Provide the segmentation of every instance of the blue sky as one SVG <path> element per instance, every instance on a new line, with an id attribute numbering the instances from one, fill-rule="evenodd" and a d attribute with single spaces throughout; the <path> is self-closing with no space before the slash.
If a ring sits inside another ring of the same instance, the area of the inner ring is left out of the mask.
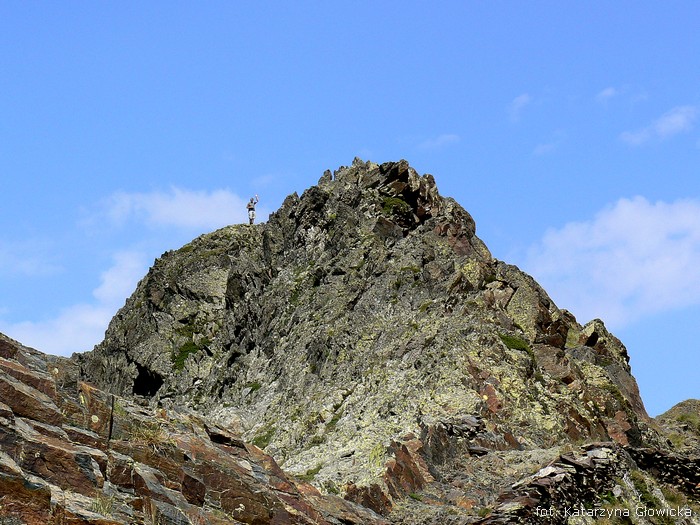
<path id="1" fill-rule="evenodd" d="M 0 217 L 0 331 L 46 352 L 66 354 L 89 349 L 101 339 L 107 323 L 157 256 L 219 226 L 244 221 L 244 201 L 257 192 L 261 217 L 277 208 L 287 194 L 313 186 L 325 169 L 350 164 L 355 156 L 381 162 L 406 158 L 420 173 L 433 173 L 441 193 L 455 198 L 476 218 L 477 232 L 497 258 L 516 264 L 543 284 L 558 305 L 573 312 L 581 323 L 598 316 L 627 345 L 648 411 L 656 415 L 684 398 L 700 398 L 700 358 L 694 334 L 700 317 L 700 5 L 696 2 L 344 2 L 6 2 L 0 4 L 0 171 L 2 178 Z"/>

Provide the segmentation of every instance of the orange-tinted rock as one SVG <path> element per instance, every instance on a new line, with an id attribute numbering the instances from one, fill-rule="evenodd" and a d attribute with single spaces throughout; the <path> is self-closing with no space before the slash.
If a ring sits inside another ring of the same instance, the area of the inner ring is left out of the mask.
<path id="1" fill-rule="evenodd" d="M 11 421 L 15 420 L 14 419 L 14 414 L 10 407 L 0 401 L 0 417 L 5 418 Z"/>
<path id="2" fill-rule="evenodd" d="M 63 416 L 53 401 L 45 394 L 11 376 L 4 371 L 0 371 L 0 397 L 12 410 L 17 415 L 58 426 L 62 424 L 63 420 Z"/>
<path id="3" fill-rule="evenodd" d="M 128 456 L 119 453 L 112 450 L 108 452 L 107 479 L 113 484 L 124 489 L 131 490 L 134 488 L 134 460 Z"/>
<path id="4" fill-rule="evenodd" d="M 489 410 L 493 413 L 497 413 L 502 407 L 502 403 L 500 399 L 496 390 L 493 385 L 487 383 L 481 388 L 480 393 L 485 401 Z"/>
<path id="5" fill-rule="evenodd" d="M 109 438 L 110 423 L 112 418 L 112 405 L 114 397 L 110 394 L 98 389 L 87 383 L 80 381 L 78 384 L 80 403 L 84 409 L 84 426 L 105 439 Z"/>
<path id="6" fill-rule="evenodd" d="M 16 344 L 10 339 L 5 336 L 0 334 L 0 357 L 7 359 L 15 359 L 19 350 L 18 345 Z"/>
<path id="7" fill-rule="evenodd" d="M 93 495 L 96 489 L 102 488 L 104 480 L 99 464 L 95 460 L 94 456 L 101 453 L 96 450 L 74 445 L 63 440 L 48 436 L 42 435 L 28 428 L 21 428 L 19 423 L 15 437 L 20 445 L 18 455 L 18 464 L 24 470 L 40 477 L 64 489 L 68 489 L 86 495 Z"/>
<path id="8" fill-rule="evenodd" d="M 96 433 L 86 429 L 72 426 L 70 425 L 63 425 L 62 427 L 69 439 L 75 443 L 102 450 L 106 449 L 107 442 Z"/>
<path id="9" fill-rule="evenodd" d="M 410 435 L 400 442 L 393 442 L 389 448 L 389 452 L 394 456 L 387 463 L 384 479 L 392 497 L 402 497 L 409 493 L 420 490 L 427 484 L 435 480 L 430 473 L 424 458 L 420 454 L 424 444 L 414 436 Z"/>
<path id="10" fill-rule="evenodd" d="M 24 383 L 34 388 L 48 396 L 54 401 L 56 398 L 56 388 L 54 380 L 50 375 L 35 371 L 31 371 L 16 361 L 5 359 L 0 357 L 0 369 Z"/>
<path id="11" fill-rule="evenodd" d="M 353 484 L 349 484 L 346 488 L 346 498 L 351 501 L 373 510 L 381 515 L 386 515 L 393 509 L 393 503 L 378 484 L 372 484 L 369 486 L 360 486 Z"/>
<path id="12" fill-rule="evenodd" d="M 183 468 L 183 476 L 181 484 L 183 495 L 188 502 L 193 505 L 200 506 L 200 507 L 204 504 L 206 492 L 206 486 L 201 479 L 197 478 L 191 468 Z"/>
<path id="13" fill-rule="evenodd" d="M 311 485 L 297 483 L 282 470 L 274 459 L 255 446 L 246 444 L 228 430 L 216 427 L 194 428 L 201 424 L 198 419 L 180 420 L 175 412 L 145 410 L 122 398 L 113 405 L 111 395 L 86 383 L 78 383 L 74 390 L 66 382 L 72 373 L 69 369 L 56 395 L 56 403 L 24 380 L 38 386 L 51 384 L 51 379 L 33 371 L 43 368 L 38 353 L 24 354 L 26 349 L 18 348 L 17 353 L 31 368 L 10 360 L 4 365 L 13 375 L 1 372 L 6 390 L 11 388 L 10 404 L 0 405 L 0 448 L 20 459 L 14 468 L 14 480 L 2 479 L 8 483 L 26 483 L 29 478 L 37 480 L 27 494 L 11 488 L 28 504 L 18 515 L 26 523 L 50 523 L 49 518 L 61 519 L 64 524 L 121 525 L 140 524 L 154 519 L 166 523 L 202 522 L 214 525 L 232 522 L 220 519 L 214 512 L 222 512 L 242 523 L 324 525 L 341 521 L 348 524 L 376 524 L 387 523 L 370 510 L 337 497 L 324 496 Z M 103 488 L 116 495 L 114 517 L 94 513 L 96 499 L 101 494 Z M 419 441 L 403 444 L 398 456 L 415 467 L 419 445 Z M 65 491 L 52 506 L 47 482 Z M 57 405 L 68 415 L 64 424 Z M 116 436 L 110 437 L 110 424 Z"/>
<path id="14" fill-rule="evenodd" d="M 21 523 L 29 525 L 44 525 L 50 523 L 50 515 L 51 491 L 47 484 L 39 481 L 29 480 L 20 467 L 7 455 L 0 451 L 0 523 L 5 519 L 16 518 Z"/>

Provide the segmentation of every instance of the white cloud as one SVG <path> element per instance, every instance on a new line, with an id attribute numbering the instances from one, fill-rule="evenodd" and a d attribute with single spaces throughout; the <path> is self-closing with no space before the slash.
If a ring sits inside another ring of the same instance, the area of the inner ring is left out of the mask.
<path id="1" fill-rule="evenodd" d="M 668 137 L 680 133 L 689 131 L 693 128 L 694 122 L 697 116 L 698 112 L 697 108 L 693 106 L 684 106 L 675 108 L 664 115 L 654 123 L 653 128 L 656 134 L 662 138 Z"/>
<path id="2" fill-rule="evenodd" d="M 245 222 L 247 217 L 245 205 L 247 201 L 228 190 L 215 190 L 211 192 L 189 190 L 173 187 L 168 192 L 158 191 L 147 193 L 135 193 L 119 192 L 112 195 L 106 203 L 108 218 L 117 223 L 123 223 L 131 219 L 141 220 L 151 226 L 171 226 L 187 229 L 214 229 L 230 224 Z"/>
<path id="3" fill-rule="evenodd" d="M 93 291 L 94 302 L 73 305 L 65 308 L 54 318 L 41 321 L 27 321 L 16 323 L 2 323 L 0 327 L 1 331 L 24 344 L 38 349 L 43 352 L 58 355 L 69 355 L 75 352 L 91 350 L 93 346 L 103 339 L 105 331 L 111 319 L 127 298 L 134 290 L 139 279 L 145 274 L 147 267 L 144 254 L 136 252 L 121 252 L 114 255 L 114 264 L 101 275 L 100 285 Z"/>
<path id="4" fill-rule="evenodd" d="M 253 178 L 250 182 L 253 187 L 262 187 L 266 188 L 271 186 L 278 182 L 280 178 L 278 175 L 268 174 L 267 175 L 263 175 Z"/>
<path id="5" fill-rule="evenodd" d="M 600 102 L 606 102 L 615 96 L 619 95 L 619 91 L 613 87 L 607 87 L 599 92 L 596 96 L 596 100 Z"/>
<path id="6" fill-rule="evenodd" d="M 43 321 L 28 321 L 12 324 L 3 325 L 2 332 L 26 345 L 37 349 L 48 354 L 69 356 L 74 352 L 90 351 L 94 345 L 101 340 L 109 321 L 115 312 L 99 305 L 78 304 L 66 308 L 55 318 Z"/>
<path id="7" fill-rule="evenodd" d="M 144 276 L 147 266 L 146 267 L 145 255 L 139 252 L 127 251 L 118 253 L 113 256 L 114 264 L 108 269 L 101 274 L 101 282 L 98 288 L 93 291 L 93 296 L 102 304 L 112 307 L 119 307 L 124 300 L 128 296 L 133 292 L 138 281 Z"/>
<path id="8" fill-rule="evenodd" d="M 45 243 L 38 241 L 0 241 L 0 275 L 19 275 L 35 277 L 39 276 L 52 275 L 60 272 L 61 268 L 56 263 L 52 261 L 53 257 L 49 242 Z"/>
<path id="9" fill-rule="evenodd" d="M 615 328 L 641 319 L 652 314 L 700 303 L 700 200 L 681 200 L 671 203 L 659 202 L 651 203 L 642 197 L 622 199 L 601 211 L 590 221 L 570 223 L 561 228 L 548 231 L 540 242 L 531 248 L 527 259 L 526 268 L 549 291 L 559 306 L 570 310 L 583 322 L 598 316 Z"/>
<path id="10" fill-rule="evenodd" d="M 636 94 L 631 98 L 631 102 L 633 105 L 648 101 L 649 99 L 649 95 L 646 91 L 641 91 Z"/>
<path id="11" fill-rule="evenodd" d="M 654 139 L 665 139 L 681 133 L 687 132 L 693 129 L 695 121 L 698 115 L 698 108 L 694 106 L 679 106 L 669 111 L 646 127 L 636 130 L 623 132 L 620 136 L 621 140 L 631 145 L 635 146 L 640 145 Z"/>
<path id="12" fill-rule="evenodd" d="M 418 148 L 424 150 L 430 150 L 441 149 L 448 146 L 458 143 L 460 141 L 460 137 L 455 134 L 442 134 L 436 137 L 426 140 L 422 142 L 418 145 Z"/>
<path id="13" fill-rule="evenodd" d="M 509 107 L 510 117 L 513 122 L 518 121 L 524 108 L 532 102 L 532 97 L 528 93 L 524 93 L 514 98 Z"/>
<path id="14" fill-rule="evenodd" d="M 652 133 L 651 128 L 647 127 L 639 130 L 633 131 L 628 131 L 624 132 L 620 135 L 620 139 L 628 144 L 635 146 L 640 145 L 648 141 L 652 138 Z"/>
<path id="15" fill-rule="evenodd" d="M 545 143 L 539 144 L 535 147 L 533 151 L 533 155 L 538 156 L 545 155 L 554 151 L 558 146 L 559 142 L 551 142 L 549 143 Z"/>
<path id="16" fill-rule="evenodd" d="M 553 134 L 553 138 L 548 142 L 538 144 L 533 150 L 533 155 L 538 156 L 542 156 L 551 153 L 557 149 L 563 143 L 566 138 L 566 133 L 562 130 L 558 130 Z"/>

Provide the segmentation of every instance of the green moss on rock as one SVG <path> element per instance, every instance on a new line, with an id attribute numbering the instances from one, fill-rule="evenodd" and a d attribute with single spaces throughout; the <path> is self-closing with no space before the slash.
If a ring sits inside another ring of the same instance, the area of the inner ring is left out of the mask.
<path id="1" fill-rule="evenodd" d="M 499 337 L 506 346 L 509 349 L 529 351 L 530 347 L 526 341 L 515 336 L 510 335 L 506 334 L 499 334 Z"/>
<path id="2" fill-rule="evenodd" d="M 264 449 L 271 443 L 272 439 L 276 432 L 276 428 L 273 426 L 267 427 L 261 432 L 252 439 L 252 443 L 258 447 Z"/>
<path id="3" fill-rule="evenodd" d="M 382 211 L 386 215 L 405 215 L 411 211 L 410 205 L 402 199 L 395 197 L 386 197 L 383 201 Z"/>
<path id="4" fill-rule="evenodd" d="M 173 368 L 176 370 L 181 371 L 184 369 L 185 363 L 189 356 L 194 354 L 198 352 L 199 348 L 196 344 L 190 341 L 180 347 L 177 352 L 173 353 L 172 358 Z"/>

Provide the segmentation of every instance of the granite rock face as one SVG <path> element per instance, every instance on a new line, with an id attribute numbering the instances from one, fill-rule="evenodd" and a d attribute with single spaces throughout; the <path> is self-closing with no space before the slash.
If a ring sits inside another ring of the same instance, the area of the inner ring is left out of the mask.
<path id="1" fill-rule="evenodd" d="M 21 419 L 34 412 L 44 425 L 57 426 L 56 414 L 88 412 L 98 420 L 69 426 L 89 430 L 102 439 L 115 433 L 112 395 L 135 418 L 165 414 L 172 420 L 158 423 L 187 457 L 203 458 L 200 467 L 177 461 L 167 446 L 146 447 L 140 455 L 123 445 L 100 448 L 114 466 L 95 476 L 96 483 L 132 483 L 174 517 L 179 509 L 236 509 L 239 502 L 256 513 L 238 521 L 250 524 L 295 507 L 308 523 L 358 523 L 453 524 L 474 523 L 567 523 L 569 516 L 547 515 L 540 510 L 587 507 L 630 510 L 644 495 L 649 506 L 662 509 L 674 502 L 690 507 L 697 504 L 697 475 L 683 465 L 694 465 L 700 452 L 686 433 L 682 441 L 645 413 L 624 345 L 597 319 L 582 325 L 567 311 L 559 309 L 534 280 L 514 266 L 495 260 L 477 235 L 473 219 L 455 200 L 441 196 L 431 175 L 420 175 L 404 161 L 379 165 L 356 159 L 351 166 L 323 174 L 318 184 L 299 196 L 293 193 L 265 224 L 231 226 L 202 236 L 158 259 L 110 324 L 104 341 L 91 352 L 74 356 L 67 368 L 80 398 L 70 410 L 50 399 L 56 381 L 44 373 L 30 380 L 13 364 L 10 350 L 0 368 L 10 379 L 0 382 L 1 391 L 27 402 L 7 409 Z M 215 467 L 219 452 L 188 453 L 200 440 L 246 459 L 262 486 L 255 488 L 224 477 Z M 222 486 L 234 485 L 243 494 L 229 504 Z M 19 382 L 30 383 L 45 397 L 23 395 Z M 143 465 L 135 478 L 129 473 L 129 457 Z M 216 523 L 213 511 L 198 519 L 203 523 Z M 636 517 L 634 523 L 662 523 L 655 518 Z M 129 430 L 107 441 L 125 443 Z M 263 490 L 264 502 L 247 493 Z M 151 450 L 160 460 L 144 461 Z"/>

